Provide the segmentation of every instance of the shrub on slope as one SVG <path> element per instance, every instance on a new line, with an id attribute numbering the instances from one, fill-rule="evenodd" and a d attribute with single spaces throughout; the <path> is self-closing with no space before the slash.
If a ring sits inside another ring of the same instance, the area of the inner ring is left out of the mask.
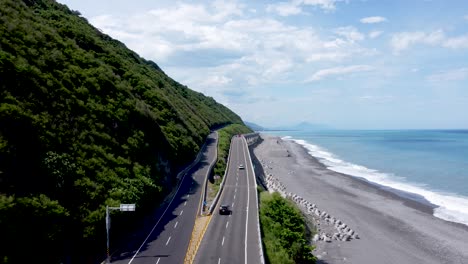
<path id="1" fill-rule="evenodd" d="M 51 0 L 1 0 L 0 5 L 0 232 L 4 246 L 0 252 L 0 263 L 23 263 L 30 258 L 43 263 L 56 263 L 63 259 L 63 255 L 80 257 L 77 262 L 83 262 L 82 256 L 104 251 L 105 239 L 104 217 L 106 204 L 137 203 L 139 215 L 151 207 L 157 205 L 174 184 L 176 171 L 194 158 L 211 129 L 227 124 L 243 122 L 237 115 L 211 98 L 191 90 L 171 79 L 153 62 L 143 59 L 120 43 L 91 26 L 79 13 Z M 133 219 L 131 215 L 126 215 L 124 219 Z M 119 221 L 118 213 L 115 222 Z"/>

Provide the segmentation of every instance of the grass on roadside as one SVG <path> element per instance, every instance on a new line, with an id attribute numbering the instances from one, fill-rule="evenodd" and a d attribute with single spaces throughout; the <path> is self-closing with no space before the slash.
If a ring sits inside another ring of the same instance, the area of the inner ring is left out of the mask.
<path id="1" fill-rule="evenodd" d="M 272 264 L 315 263 L 316 259 L 312 254 L 313 246 L 309 244 L 310 233 L 307 228 L 305 220 L 301 212 L 292 201 L 286 199 L 276 192 L 271 194 L 266 191 L 260 192 L 260 208 L 259 213 L 262 237 L 262 241 L 265 251 L 266 262 Z"/>
<path id="2" fill-rule="evenodd" d="M 243 125 L 237 124 L 233 124 L 218 130 L 218 150 L 217 161 L 214 167 L 213 171 L 213 175 L 220 177 L 218 178 L 211 178 L 208 184 L 208 194 L 206 198 L 208 204 L 212 204 L 211 203 L 218 192 L 226 169 L 226 164 L 229 152 L 230 145 L 232 137 L 238 134 L 243 134 L 250 133 L 253 131 L 247 127 Z"/>
<path id="3" fill-rule="evenodd" d="M 207 199 L 208 201 L 212 201 L 214 199 L 220 188 L 220 184 L 222 179 L 220 178 L 214 180 L 214 183 L 208 182 L 208 192 Z"/>

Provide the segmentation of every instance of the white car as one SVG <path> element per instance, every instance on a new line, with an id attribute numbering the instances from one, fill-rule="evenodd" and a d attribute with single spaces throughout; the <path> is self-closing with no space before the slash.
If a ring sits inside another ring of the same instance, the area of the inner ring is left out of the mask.
<path id="1" fill-rule="evenodd" d="M 238 168 L 240 170 L 244 169 L 244 167 L 241 163 Z"/>

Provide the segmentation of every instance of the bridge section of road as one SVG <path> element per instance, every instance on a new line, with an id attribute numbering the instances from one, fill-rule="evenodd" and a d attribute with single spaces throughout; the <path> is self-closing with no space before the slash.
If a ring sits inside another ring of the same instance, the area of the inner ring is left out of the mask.
<path id="1" fill-rule="evenodd" d="M 224 188 L 217 206 L 214 211 L 209 225 L 198 250 L 194 263 L 204 264 L 205 263 L 215 263 L 219 264 L 223 263 L 253 263 L 251 264 L 263 263 L 263 259 L 258 224 L 258 208 L 256 184 L 252 165 L 246 140 L 243 136 L 235 136 L 232 140 L 228 170 L 226 176 Z M 220 215 L 218 212 L 219 205 L 229 205 L 232 212 L 230 215 Z"/>

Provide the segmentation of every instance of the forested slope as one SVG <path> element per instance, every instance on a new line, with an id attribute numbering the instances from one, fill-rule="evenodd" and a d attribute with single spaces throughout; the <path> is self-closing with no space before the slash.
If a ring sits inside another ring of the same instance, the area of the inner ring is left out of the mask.
<path id="1" fill-rule="evenodd" d="M 211 98 L 191 90 L 168 77 L 155 63 L 142 58 L 118 41 L 111 38 L 90 25 L 79 13 L 51 0 L 0 0 L 0 234 L 2 245 L 0 252 L 0 263 L 23 263 L 31 258 L 40 263 L 57 263 L 63 260 L 81 262 L 88 256 L 105 251 L 105 205 L 117 205 L 121 203 L 136 203 L 140 215 L 148 208 L 157 206 L 174 184 L 176 172 L 194 158 L 211 129 L 227 124 L 243 122 L 237 115 Z"/>

